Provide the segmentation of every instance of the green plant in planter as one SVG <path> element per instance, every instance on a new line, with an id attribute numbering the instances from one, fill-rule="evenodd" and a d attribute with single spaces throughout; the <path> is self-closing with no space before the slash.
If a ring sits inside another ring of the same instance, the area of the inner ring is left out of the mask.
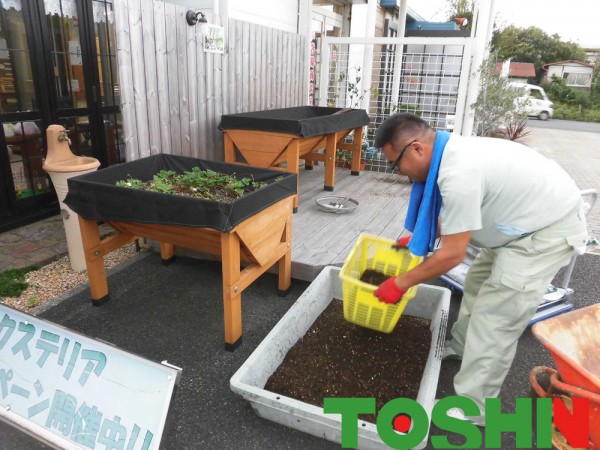
<path id="1" fill-rule="evenodd" d="M 334 93 L 329 96 L 328 105 L 330 107 L 334 107 L 338 101 L 336 100 L 342 96 L 342 103 L 352 108 L 358 108 L 365 97 L 368 93 L 371 100 L 377 99 L 379 95 L 379 90 L 377 86 L 372 86 L 368 88 L 363 88 L 361 83 L 362 77 L 361 73 L 362 69 L 361 66 L 356 65 L 353 69 L 348 69 L 348 72 L 341 72 L 338 77 L 337 82 L 334 88 Z M 350 72 L 354 71 L 354 75 L 352 78 Z"/>
<path id="2" fill-rule="evenodd" d="M 419 109 L 417 105 L 409 104 L 405 104 L 397 103 L 399 104 L 394 104 L 391 108 L 384 111 L 384 115 L 389 115 L 402 112 L 406 112 L 414 114 L 421 117 L 423 113 L 423 111 Z"/>
<path id="3" fill-rule="evenodd" d="M 257 190 L 267 185 L 269 183 L 256 181 L 248 177 L 238 178 L 234 175 L 228 175 L 211 170 L 202 170 L 198 167 L 194 167 L 191 171 L 185 171 L 181 175 L 171 170 L 162 170 L 153 176 L 152 180 L 145 182 L 130 176 L 125 180 L 116 181 L 116 186 L 135 189 L 139 189 L 168 194 L 184 195 L 193 197 L 219 201 L 230 201 L 241 197 L 247 193 Z M 277 177 L 276 181 L 282 178 Z"/>
<path id="4" fill-rule="evenodd" d="M 348 150 L 338 149 L 336 151 L 336 159 L 337 161 L 341 161 L 345 163 L 350 163 L 352 160 L 352 152 Z"/>

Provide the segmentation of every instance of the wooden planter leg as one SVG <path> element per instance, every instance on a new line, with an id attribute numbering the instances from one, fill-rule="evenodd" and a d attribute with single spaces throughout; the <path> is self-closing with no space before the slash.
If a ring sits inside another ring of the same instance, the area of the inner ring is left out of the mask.
<path id="1" fill-rule="evenodd" d="M 284 256 L 278 261 L 278 294 L 281 296 L 286 296 L 289 292 L 291 285 L 291 266 L 292 244 L 292 215 L 290 214 L 287 219 L 282 238 L 282 242 L 286 243 L 288 249 Z"/>
<path id="2" fill-rule="evenodd" d="M 224 161 L 227 162 L 235 162 L 236 160 L 235 149 L 233 141 L 227 132 L 223 132 L 224 157 Z"/>
<path id="3" fill-rule="evenodd" d="M 335 171 L 336 163 L 335 159 L 336 155 L 336 147 L 338 139 L 338 133 L 329 133 L 326 139 L 325 162 L 325 171 L 324 190 L 329 191 L 333 191 L 335 183 Z"/>
<path id="4" fill-rule="evenodd" d="M 300 143 L 299 139 L 293 139 L 291 143 L 288 145 L 286 153 L 287 172 L 294 173 L 298 175 L 299 169 L 299 161 Z M 298 208 L 298 194 L 294 195 L 293 213 L 297 212 Z M 299 192 L 298 185 L 299 181 L 299 177 L 297 175 L 297 192 Z"/>
<path id="5" fill-rule="evenodd" d="M 240 268 L 240 243 L 239 239 L 235 233 L 221 233 L 221 246 L 223 289 L 224 320 L 225 348 L 228 351 L 234 351 L 242 342 L 242 316 L 241 303 Z"/>
<path id="6" fill-rule="evenodd" d="M 168 265 L 172 263 L 176 258 L 174 250 L 174 246 L 173 244 L 161 242 L 160 245 L 161 261 L 163 265 Z"/>
<path id="7" fill-rule="evenodd" d="M 109 300 L 108 287 L 104 263 L 104 250 L 101 243 L 99 230 L 97 221 L 85 219 L 79 216 L 79 221 L 83 247 L 85 257 L 91 296 L 93 301 L 93 305 L 100 306 Z"/>
<path id="8" fill-rule="evenodd" d="M 361 169 L 361 159 L 362 147 L 363 131 L 363 127 L 358 127 L 354 129 L 353 138 L 353 143 L 352 158 L 351 175 L 359 176 Z"/>

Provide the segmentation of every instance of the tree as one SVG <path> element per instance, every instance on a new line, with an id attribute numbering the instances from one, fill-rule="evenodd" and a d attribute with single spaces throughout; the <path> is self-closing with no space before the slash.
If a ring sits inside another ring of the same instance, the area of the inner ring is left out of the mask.
<path id="1" fill-rule="evenodd" d="M 597 105 L 600 105 L 600 61 L 597 60 L 595 64 L 592 79 L 591 92 L 590 97 L 592 102 Z"/>
<path id="2" fill-rule="evenodd" d="M 462 29 L 470 30 L 472 25 L 473 18 L 474 4 L 474 0 L 449 0 L 446 4 L 446 12 L 447 18 L 450 22 L 456 18 L 467 18 L 467 24 L 459 27 Z"/>
<path id="3" fill-rule="evenodd" d="M 579 61 L 585 61 L 587 56 L 585 52 L 578 44 L 571 42 L 562 42 L 558 33 L 550 36 L 537 27 L 521 28 L 509 26 L 501 30 L 494 31 L 492 39 L 491 50 L 497 52 L 499 60 L 505 60 L 509 58 L 517 62 L 529 62 L 534 64 L 536 71 L 536 79 L 539 84 L 542 77 L 542 64 L 572 59 Z"/>
<path id="4" fill-rule="evenodd" d="M 477 135 L 484 136 L 494 135 L 499 130 L 505 128 L 513 128 L 526 120 L 527 116 L 522 107 L 518 107 L 516 100 L 525 94 L 525 89 L 510 84 L 507 78 L 502 77 L 496 66 L 497 55 L 492 52 L 479 69 L 480 75 L 480 91 L 476 102 L 471 105 L 474 110 L 474 130 Z"/>
<path id="5" fill-rule="evenodd" d="M 571 102 L 575 100 L 576 96 L 575 90 L 567 86 L 565 79 L 557 76 L 553 76 L 550 82 L 547 86 L 547 91 L 548 95 L 553 101 L 558 102 Z"/>

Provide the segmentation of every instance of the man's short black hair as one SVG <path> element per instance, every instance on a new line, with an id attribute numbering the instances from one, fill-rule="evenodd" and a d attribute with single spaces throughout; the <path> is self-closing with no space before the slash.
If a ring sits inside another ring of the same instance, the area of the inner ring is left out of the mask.
<path id="1" fill-rule="evenodd" d="M 375 147 L 380 148 L 394 139 L 397 134 L 402 134 L 406 132 L 414 132 L 423 131 L 430 128 L 429 124 L 417 115 L 410 113 L 396 113 L 387 118 L 377 129 L 375 134 L 374 145 Z"/>

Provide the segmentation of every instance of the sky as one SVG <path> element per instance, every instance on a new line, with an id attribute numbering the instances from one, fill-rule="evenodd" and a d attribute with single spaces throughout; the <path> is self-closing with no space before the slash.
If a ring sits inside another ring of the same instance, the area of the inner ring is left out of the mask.
<path id="1" fill-rule="evenodd" d="M 532 26 L 538 27 L 551 36 L 557 32 L 563 41 L 572 41 L 585 48 L 589 47 L 600 48 L 600 5 L 598 0 L 571 0 L 564 2 L 541 0 L 495 0 L 495 12 L 496 22 L 505 26 L 512 24 L 521 28 Z M 408 0 L 408 6 L 425 18 L 434 21 L 445 21 L 446 17 L 445 13 L 447 0 Z"/>

